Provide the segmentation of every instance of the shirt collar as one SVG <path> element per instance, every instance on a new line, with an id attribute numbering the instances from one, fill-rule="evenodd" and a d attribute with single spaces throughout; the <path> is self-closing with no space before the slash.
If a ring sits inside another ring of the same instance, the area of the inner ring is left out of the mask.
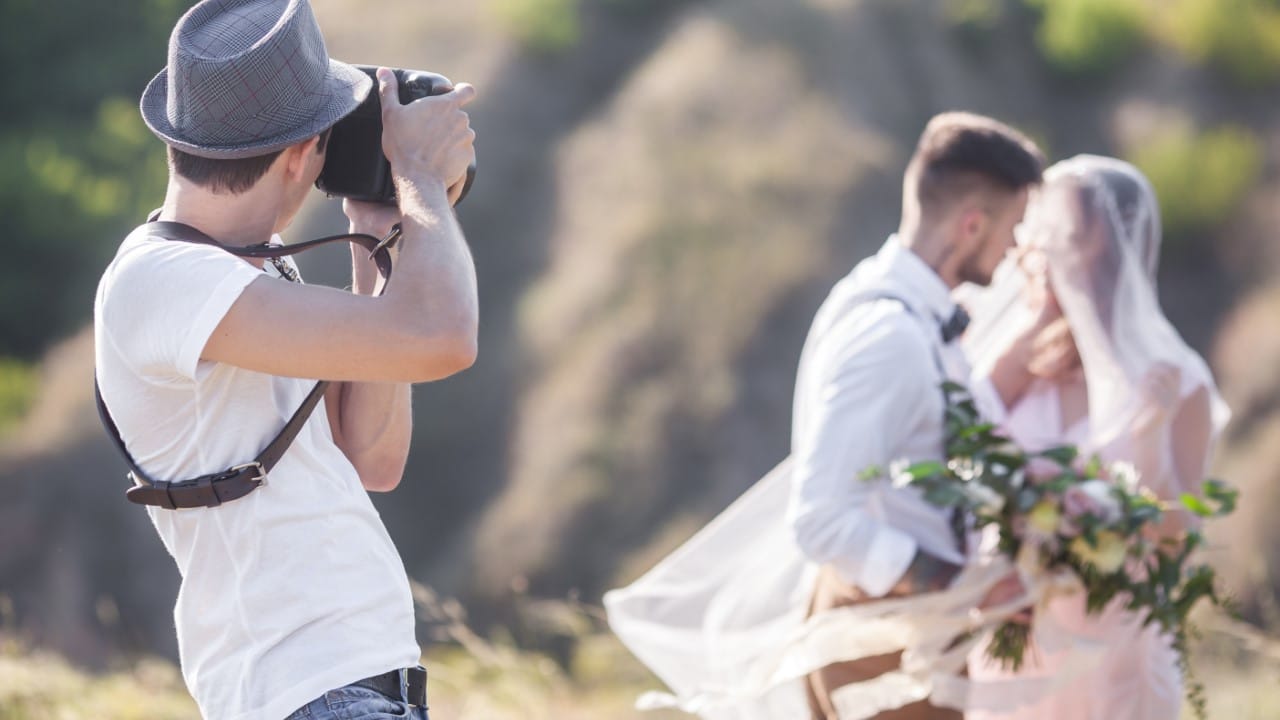
<path id="1" fill-rule="evenodd" d="M 896 284 L 900 284 L 909 294 L 909 298 L 921 309 L 931 314 L 940 322 L 946 322 L 956 310 L 956 304 L 952 299 L 950 289 L 937 273 L 914 252 L 903 246 L 896 234 L 891 235 L 877 255 L 881 261 L 885 278 Z"/>

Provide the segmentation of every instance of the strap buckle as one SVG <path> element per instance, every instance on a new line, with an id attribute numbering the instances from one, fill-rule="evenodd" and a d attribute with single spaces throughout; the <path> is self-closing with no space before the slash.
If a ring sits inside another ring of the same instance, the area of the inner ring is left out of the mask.
<path id="1" fill-rule="evenodd" d="M 260 461 L 253 461 L 251 462 L 234 466 L 225 473 L 226 476 L 232 476 L 248 468 L 256 468 L 256 476 L 249 480 L 256 482 L 258 487 L 263 487 L 267 485 L 267 472 Z"/>
<path id="2" fill-rule="evenodd" d="M 369 253 L 369 258 L 372 259 L 378 252 L 388 248 L 393 247 L 400 238 L 402 234 L 401 224 L 397 223 L 391 229 L 378 243 Z"/>

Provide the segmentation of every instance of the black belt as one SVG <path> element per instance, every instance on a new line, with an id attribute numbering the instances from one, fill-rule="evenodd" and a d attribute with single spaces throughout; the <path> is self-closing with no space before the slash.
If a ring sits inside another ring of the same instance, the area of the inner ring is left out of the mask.
<path id="1" fill-rule="evenodd" d="M 415 667 L 394 670 L 358 681 L 352 684 L 382 693 L 390 698 L 423 708 L 427 707 L 426 681 L 428 672 L 420 665 Z"/>

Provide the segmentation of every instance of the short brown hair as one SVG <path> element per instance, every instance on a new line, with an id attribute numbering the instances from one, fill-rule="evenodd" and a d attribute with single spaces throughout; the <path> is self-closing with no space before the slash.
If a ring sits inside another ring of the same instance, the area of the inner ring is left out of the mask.
<path id="1" fill-rule="evenodd" d="M 170 166 L 175 174 L 215 193 L 240 194 L 252 188 L 266 173 L 283 149 L 257 156 L 235 159 L 215 159 L 193 155 L 169 146 L 168 153 Z M 324 152 L 331 128 L 327 128 L 319 134 L 317 152 Z"/>
<path id="2" fill-rule="evenodd" d="M 952 201 L 974 190 L 992 188 L 1013 192 L 1040 183 L 1046 159 L 1033 142 L 1017 130 L 991 118 L 968 113 L 953 112 L 937 115 L 929 122 L 920 139 L 906 173 L 906 192 L 911 195 L 925 213 L 944 208 Z"/>

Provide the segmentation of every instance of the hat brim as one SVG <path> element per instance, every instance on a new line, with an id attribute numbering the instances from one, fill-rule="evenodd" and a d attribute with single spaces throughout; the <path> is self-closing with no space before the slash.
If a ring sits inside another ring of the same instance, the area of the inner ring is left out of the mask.
<path id="1" fill-rule="evenodd" d="M 351 65 L 331 59 L 324 83 L 327 96 L 317 111 L 308 122 L 269 138 L 262 138 L 246 144 L 223 146 L 200 144 L 185 136 L 169 122 L 167 111 L 168 85 L 167 68 L 158 73 L 148 84 L 141 97 L 140 108 L 144 121 L 151 131 L 168 145 L 189 154 L 214 159 L 235 159 L 264 155 L 303 141 L 320 133 L 357 108 L 373 88 L 373 81 L 367 74 Z"/>

